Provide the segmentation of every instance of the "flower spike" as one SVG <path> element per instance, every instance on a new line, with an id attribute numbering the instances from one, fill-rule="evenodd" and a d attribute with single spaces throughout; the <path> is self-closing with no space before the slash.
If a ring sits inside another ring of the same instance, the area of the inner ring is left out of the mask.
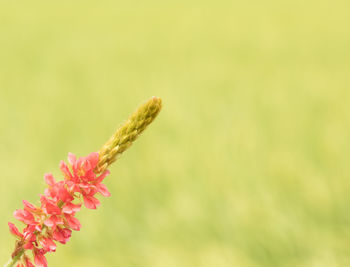
<path id="1" fill-rule="evenodd" d="M 153 97 L 138 108 L 99 151 L 91 153 L 85 157 L 76 158 L 74 154 L 68 153 L 68 164 L 62 160 L 60 164 L 60 169 L 62 173 L 63 179 L 58 181 L 49 173 L 44 175 L 44 179 L 47 186 L 43 194 L 40 195 L 40 206 L 36 206 L 23 199 L 23 209 L 17 209 L 14 213 L 14 217 L 25 225 L 21 232 L 12 222 L 8 223 L 10 232 L 16 239 L 15 248 L 9 261 L 4 267 L 29 267 L 33 266 L 44 267 L 48 266 L 47 260 L 45 254 L 51 252 L 55 252 L 57 247 L 56 242 L 64 244 L 68 242 L 73 232 L 81 230 L 81 223 L 75 216 L 83 204 L 87 209 L 95 209 L 100 205 L 100 201 L 95 197 L 98 193 L 108 198 L 111 194 L 105 185 L 102 183 L 106 176 L 110 173 L 107 169 L 136 139 L 156 117 L 160 111 L 162 106 L 161 98 Z"/>

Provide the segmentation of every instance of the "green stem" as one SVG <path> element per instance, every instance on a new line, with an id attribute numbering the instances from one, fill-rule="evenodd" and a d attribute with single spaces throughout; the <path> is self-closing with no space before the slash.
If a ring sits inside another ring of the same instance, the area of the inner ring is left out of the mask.
<path id="1" fill-rule="evenodd" d="M 5 267 L 10 267 L 14 266 L 23 254 L 24 252 L 24 250 L 23 250 L 19 252 L 15 257 L 10 259 L 4 266 Z"/>

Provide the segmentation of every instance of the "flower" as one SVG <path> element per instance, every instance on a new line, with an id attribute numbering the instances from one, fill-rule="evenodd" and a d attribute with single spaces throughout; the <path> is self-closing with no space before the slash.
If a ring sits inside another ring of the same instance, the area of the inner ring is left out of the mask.
<path id="1" fill-rule="evenodd" d="M 92 153 L 85 157 L 77 159 L 74 154 L 69 153 L 68 158 L 69 163 L 71 166 L 72 172 L 67 164 L 63 160 L 60 164 L 60 168 L 65 176 L 67 186 L 69 191 L 73 193 L 80 193 L 83 197 L 85 207 L 91 209 L 96 209 L 100 204 L 99 200 L 93 196 L 98 192 L 107 197 L 111 195 L 106 186 L 101 183 L 106 176 L 110 173 L 108 170 L 105 171 L 100 175 L 98 177 L 94 171 L 96 169 L 98 162 L 98 153 Z"/>
<path id="2" fill-rule="evenodd" d="M 47 185 L 44 194 L 40 195 L 40 207 L 33 204 L 23 199 L 23 209 L 15 210 L 14 217 L 26 225 L 21 232 L 14 224 L 9 222 L 9 227 L 10 233 L 14 235 L 17 240 L 15 248 L 12 254 L 12 258 L 6 266 L 13 266 L 17 263 L 16 267 L 30 267 L 34 266 L 30 258 L 26 253 L 31 250 L 35 265 L 47 267 L 46 253 L 56 251 L 56 241 L 63 244 L 67 243 L 71 236 L 72 230 L 79 231 L 81 227 L 79 220 L 75 216 L 80 209 L 83 202 L 88 209 L 95 209 L 100 205 L 100 201 L 94 196 L 98 193 L 108 198 L 111 195 L 107 188 L 102 182 L 109 173 L 107 169 L 138 137 L 156 117 L 160 111 L 162 106 L 162 102 L 160 98 L 152 97 L 145 104 L 141 105 L 113 135 L 98 152 L 92 153 L 85 157 L 77 158 L 74 154 L 68 153 L 68 164 L 63 161 L 59 165 L 65 179 L 57 182 L 51 173 L 44 174 L 44 179 Z"/>
<path id="3" fill-rule="evenodd" d="M 32 250 L 34 251 L 34 261 L 37 266 L 38 267 L 47 267 L 47 260 L 44 255 L 47 252 L 43 249 L 36 249 Z"/>
<path id="4" fill-rule="evenodd" d="M 22 232 L 11 222 L 8 223 L 10 232 L 20 241 L 16 245 L 14 256 L 23 253 L 22 260 L 17 266 L 33 266 L 25 251 L 31 250 L 36 266 L 47 267 L 47 261 L 44 254 L 56 251 L 56 241 L 64 244 L 68 242 L 72 234 L 72 230 L 79 231 L 82 225 L 75 216 L 77 212 L 81 209 L 82 203 L 89 209 L 96 209 L 101 203 L 95 196 L 98 193 L 104 196 L 110 196 L 110 193 L 105 185 L 101 183 L 109 173 L 108 169 L 98 176 L 94 171 L 98 163 L 99 153 L 92 153 L 87 156 L 76 159 L 75 155 L 68 153 L 68 159 L 69 165 L 62 161 L 59 165 L 65 179 L 57 182 L 51 173 L 44 174 L 44 179 L 48 187 L 45 189 L 44 194 L 40 194 L 40 207 L 34 205 L 26 200 L 23 200 L 24 209 L 19 209 L 14 212 L 14 217 L 26 225 Z"/>

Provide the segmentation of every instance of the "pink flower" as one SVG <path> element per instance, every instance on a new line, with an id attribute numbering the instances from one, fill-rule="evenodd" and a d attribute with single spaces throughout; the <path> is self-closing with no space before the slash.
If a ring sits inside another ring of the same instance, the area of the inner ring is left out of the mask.
<path id="1" fill-rule="evenodd" d="M 52 239 L 48 238 L 44 238 L 46 237 L 42 238 L 39 242 L 41 246 L 42 244 L 43 249 L 47 252 L 55 252 L 56 250 L 56 245 L 53 241 Z"/>
<path id="2" fill-rule="evenodd" d="M 71 232 L 72 232 L 70 229 L 57 227 L 53 232 L 53 236 L 54 240 L 55 240 L 63 244 L 67 243 L 69 240 L 71 236 Z"/>
<path id="3" fill-rule="evenodd" d="M 98 163 L 98 153 L 92 153 L 85 157 L 76 159 L 75 155 L 71 154 L 68 155 L 68 160 L 71 166 L 72 172 L 66 163 L 62 161 L 60 164 L 61 171 L 62 171 L 66 179 L 67 186 L 71 192 L 77 192 L 83 194 L 84 204 L 88 209 L 96 209 L 100 204 L 99 200 L 98 200 L 93 196 L 98 192 L 107 197 L 111 195 L 106 186 L 101 183 L 105 177 L 110 173 L 107 169 L 104 173 L 97 177 L 94 171 Z"/>
<path id="4" fill-rule="evenodd" d="M 75 215 L 82 207 L 81 199 L 83 199 L 84 205 L 90 209 L 95 209 L 100 205 L 100 201 L 94 196 L 98 193 L 106 197 L 110 196 L 110 193 L 105 185 L 101 183 L 105 177 L 110 173 L 107 171 L 98 176 L 94 172 L 98 163 L 99 156 L 98 153 L 91 153 L 86 157 L 82 157 L 78 159 L 73 154 L 69 153 L 68 156 L 69 167 L 63 160 L 60 164 L 60 168 L 64 176 L 64 180 L 60 181 L 56 181 L 52 174 L 45 174 L 44 179 L 48 187 L 45 190 L 44 195 L 40 195 L 41 206 L 38 207 L 23 199 L 24 210 L 15 210 L 14 217 L 24 223 L 27 226 L 21 231 L 12 223 L 8 223 L 10 232 L 18 239 L 17 246 L 14 253 L 24 250 L 32 250 L 34 257 L 35 266 L 43 267 L 47 267 L 46 253 L 56 251 L 56 247 L 55 240 L 65 245 L 69 240 L 73 230 L 78 231 L 81 229 L 81 224 Z M 24 267 L 23 261 L 26 267 L 34 266 L 30 261 L 25 252 L 22 257 L 22 263 L 17 264 L 17 267 Z"/>
<path id="5" fill-rule="evenodd" d="M 67 226 L 73 230 L 78 231 L 80 230 L 81 226 L 81 225 L 78 219 L 75 218 L 74 215 L 69 214 L 65 214 L 65 218 L 66 220 Z"/>
<path id="6" fill-rule="evenodd" d="M 52 174 L 45 174 L 44 178 L 49 187 L 45 190 L 45 196 L 51 198 L 56 201 L 56 202 L 60 200 L 64 202 L 68 202 L 73 200 L 74 198 L 68 191 L 66 187 L 67 187 L 65 181 L 63 181 L 55 182 L 54 178 L 53 178 Z"/>
<path id="7" fill-rule="evenodd" d="M 37 266 L 38 267 L 47 267 L 47 261 L 44 255 L 45 253 L 46 252 L 42 249 L 34 249 L 34 261 Z"/>
<path id="8" fill-rule="evenodd" d="M 14 235 L 18 238 L 23 238 L 23 236 L 19 231 L 18 229 L 13 223 L 9 222 L 8 224 L 10 231 L 10 233 Z"/>
<path id="9" fill-rule="evenodd" d="M 24 210 L 25 210 L 31 213 L 37 213 L 41 211 L 41 209 L 32 204 L 26 200 L 23 200 L 22 202 L 24 206 Z"/>
<path id="10" fill-rule="evenodd" d="M 83 197 L 84 201 L 84 204 L 86 208 L 91 209 L 95 209 L 100 205 L 100 201 L 92 196 L 88 196 L 84 195 Z"/>
<path id="11" fill-rule="evenodd" d="M 40 200 L 42 205 L 41 206 L 42 210 L 47 214 L 53 215 L 57 215 L 61 214 L 61 209 L 57 206 L 57 202 L 43 195 L 41 195 Z"/>
<path id="12" fill-rule="evenodd" d="M 57 225 L 63 225 L 64 223 L 63 218 L 59 216 L 54 215 L 50 217 L 45 220 L 44 223 L 47 227 L 56 228 Z"/>
<path id="13" fill-rule="evenodd" d="M 74 213 L 79 211 L 81 207 L 81 204 L 76 205 L 71 203 L 67 203 L 66 206 L 65 204 L 62 210 L 63 213 L 70 214 Z"/>
<path id="14" fill-rule="evenodd" d="M 36 230 L 36 226 L 34 225 L 29 225 L 25 228 L 23 230 L 23 234 L 19 232 L 18 228 L 12 223 L 8 222 L 10 223 L 8 223 L 11 234 L 12 234 L 23 243 L 23 248 L 26 249 L 32 249 L 33 247 L 32 241 L 33 242 L 35 242 L 36 238 L 35 232 Z"/>
<path id="15" fill-rule="evenodd" d="M 36 224 L 35 218 L 34 218 L 33 214 L 29 212 L 26 210 L 16 210 L 14 213 L 14 217 L 19 220 L 28 225 L 32 224 Z"/>
<path id="16" fill-rule="evenodd" d="M 92 152 L 94 153 L 90 153 L 87 157 L 82 157 L 77 160 L 76 159 L 75 155 L 69 153 L 68 158 L 70 164 L 71 164 L 73 172 L 73 176 L 76 180 L 78 178 L 81 180 L 86 181 L 90 181 L 96 177 L 96 175 L 94 172 L 94 170 L 98 163 L 99 155 L 97 152 Z"/>
<path id="17" fill-rule="evenodd" d="M 100 193 L 104 196 L 107 197 L 111 196 L 111 194 L 108 190 L 107 187 L 103 184 L 100 183 L 96 185 L 96 187 L 99 193 Z"/>

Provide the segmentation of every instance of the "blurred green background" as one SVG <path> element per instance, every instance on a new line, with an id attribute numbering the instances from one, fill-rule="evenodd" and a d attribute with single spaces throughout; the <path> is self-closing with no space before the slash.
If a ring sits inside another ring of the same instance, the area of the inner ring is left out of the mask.
<path id="1" fill-rule="evenodd" d="M 1 180 L 0 195 L 1 235 L 0 258 L 6 262 L 14 246 L 14 238 L 8 233 L 7 222 L 13 221 L 12 212 L 22 207 L 21 199 L 38 202 L 38 194 L 44 190 L 43 174 L 48 171 L 60 176 L 58 164 L 70 152 L 83 156 L 98 149 L 137 106 L 153 95 L 163 97 L 164 108 L 156 121 L 113 167 L 106 183 L 112 193 L 112 198 L 101 199 L 103 204 L 97 211 L 83 210 L 78 216 L 83 226 L 81 231 L 74 233 L 69 243 L 48 256 L 49 266 L 202 267 L 310 267 L 350 266 L 350 173 L 349 164 L 350 136 L 350 34 L 349 1 L 279 1 L 275 0 L 259 1 L 195 1 L 78 1 L 0 1 L 0 158 Z"/>

